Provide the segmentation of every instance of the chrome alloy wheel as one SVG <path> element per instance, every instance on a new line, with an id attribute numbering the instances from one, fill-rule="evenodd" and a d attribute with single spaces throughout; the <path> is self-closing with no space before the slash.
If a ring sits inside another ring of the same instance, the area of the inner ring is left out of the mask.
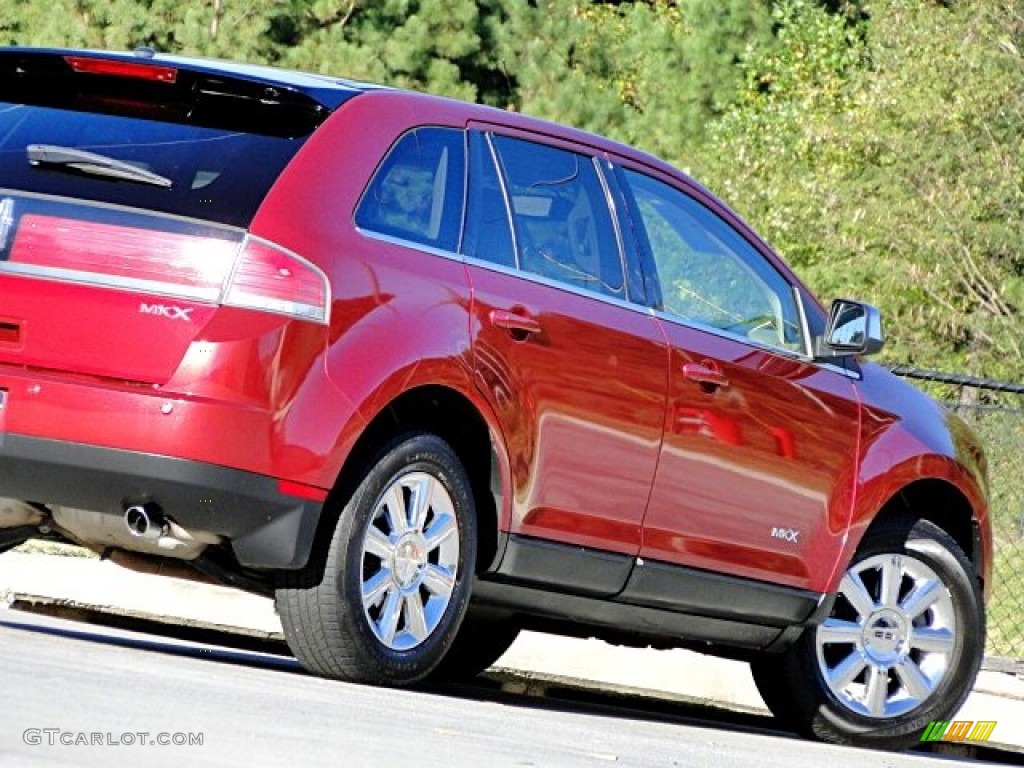
<path id="1" fill-rule="evenodd" d="M 843 578 L 832 615 L 816 629 L 816 647 L 819 671 L 827 687 L 843 706 L 856 713 L 871 718 L 891 718 L 907 713 L 919 706 L 929 697 L 947 675 L 959 631 L 950 592 L 932 568 L 908 554 L 882 554 L 870 557 L 853 565 Z"/>
<path id="2" fill-rule="evenodd" d="M 362 604 L 364 613 L 377 639 L 391 650 L 404 651 L 420 645 L 438 626 L 451 600 L 457 575 L 460 548 L 458 523 L 452 499 L 445 487 L 436 477 L 423 472 L 410 472 L 396 478 L 380 497 L 363 535 L 361 562 L 362 568 Z"/>

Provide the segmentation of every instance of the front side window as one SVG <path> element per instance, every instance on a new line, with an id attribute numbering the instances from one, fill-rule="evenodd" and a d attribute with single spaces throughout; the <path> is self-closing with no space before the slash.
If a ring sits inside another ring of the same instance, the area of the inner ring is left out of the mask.
<path id="1" fill-rule="evenodd" d="M 793 288 L 759 251 L 714 212 L 681 191 L 643 174 L 627 170 L 624 174 L 639 214 L 640 234 L 652 257 L 661 291 L 661 309 L 673 316 L 741 336 L 757 342 L 795 352 L 804 352 L 802 327 Z"/>
<path id="2" fill-rule="evenodd" d="M 535 143 L 507 137 L 493 136 L 493 144 L 499 160 L 511 206 L 519 268 L 571 286 L 624 299 L 624 277 L 619 247 L 604 188 L 592 159 L 587 156 Z"/>
<path id="3" fill-rule="evenodd" d="M 358 207 L 355 218 L 356 225 L 364 230 L 448 251 L 455 251 L 458 245 L 462 216 L 465 158 L 464 133 L 456 129 L 427 127 L 413 130 L 403 135 L 392 148 L 374 175 Z"/>

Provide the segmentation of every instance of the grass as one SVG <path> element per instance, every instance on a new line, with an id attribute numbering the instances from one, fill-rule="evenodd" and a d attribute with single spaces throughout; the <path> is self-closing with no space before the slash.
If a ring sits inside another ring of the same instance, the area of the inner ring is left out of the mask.
<path id="1" fill-rule="evenodd" d="M 100 556 L 91 550 L 71 544 L 44 540 L 31 540 L 19 546 L 11 551 L 35 554 L 54 555 L 87 558 L 96 558 Z"/>
<path id="2" fill-rule="evenodd" d="M 990 504 L 995 540 L 995 557 L 991 598 L 988 610 L 988 631 L 987 654 L 1024 658 L 1024 411 L 1007 408 L 999 410 L 968 409 L 962 414 L 975 430 L 984 445 L 989 462 L 990 490 Z"/>

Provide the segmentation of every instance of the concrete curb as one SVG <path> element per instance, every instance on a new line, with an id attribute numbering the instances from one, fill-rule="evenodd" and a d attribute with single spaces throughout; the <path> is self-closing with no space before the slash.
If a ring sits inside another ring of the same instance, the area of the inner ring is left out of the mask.
<path id="1" fill-rule="evenodd" d="M 271 600 L 230 588 L 164 576 L 138 573 L 98 559 L 9 552 L 0 558 L 0 606 L 8 605 L 14 600 L 48 600 L 118 615 L 154 619 L 180 625 L 213 629 L 270 640 L 282 639 L 280 623 Z M 659 650 L 616 647 L 594 639 L 585 640 L 525 632 L 495 666 L 522 674 L 590 681 L 600 686 L 682 698 L 751 714 L 768 714 L 745 664 L 682 650 Z M 1024 751 L 1024 681 L 1010 674 L 983 670 L 972 693 L 956 719 L 997 721 L 991 744 Z"/>

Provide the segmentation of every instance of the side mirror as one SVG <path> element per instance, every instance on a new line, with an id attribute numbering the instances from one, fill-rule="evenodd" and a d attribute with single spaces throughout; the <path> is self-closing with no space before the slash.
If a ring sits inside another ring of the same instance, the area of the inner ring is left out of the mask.
<path id="1" fill-rule="evenodd" d="M 845 299 L 837 299 L 832 304 L 828 323 L 824 337 L 819 342 L 818 356 L 827 358 L 848 355 L 868 355 L 876 353 L 882 349 L 884 342 L 880 311 L 872 305 Z"/>

